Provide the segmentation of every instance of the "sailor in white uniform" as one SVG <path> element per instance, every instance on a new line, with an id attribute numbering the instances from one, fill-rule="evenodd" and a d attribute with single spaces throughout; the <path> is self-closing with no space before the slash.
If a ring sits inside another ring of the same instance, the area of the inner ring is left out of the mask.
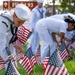
<path id="1" fill-rule="evenodd" d="M 75 15 L 71 13 L 67 13 L 65 14 L 58 14 L 50 16 L 50 17 L 58 19 L 64 20 L 64 17 L 69 16 L 73 18 L 74 19 L 75 19 Z"/>
<path id="2" fill-rule="evenodd" d="M 31 45 L 33 53 L 34 54 L 36 54 L 37 50 L 39 46 L 40 39 L 37 32 L 35 26 L 36 28 L 36 25 L 37 21 L 43 18 L 45 18 L 45 16 L 46 10 L 44 6 L 43 8 L 43 4 L 44 0 L 37 0 L 37 6 L 34 8 L 32 10 L 31 23 L 32 27 L 31 25 L 32 29 L 32 31 L 33 33 L 31 37 L 30 36 L 30 41 L 28 45 L 28 49 Z"/>
<path id="3" fill-rule="evenodd" d="M 5 12 L 7 13 L 2 13 L 2 15 L 0 17 L 0 55 L 3 59 L 5 62 L 8 58 L 8 54 L 6 50 L 6 46 L 9 46 L 9 42 L 12 36 L 16 36 L 14 35 L 17 31 L 16 28 L 22 25 L 23 25 L 23 24 L 27 19 L 28 21 L 28 19 L 30 16 L 30 9 L 26 6 L 23 4 L 19 4 L 17 5 L 16 5 L 15 9 L 10 11 Z M 9 48 L 12 55 L 13 54 L 14 57 L 16 54 L 16 50 L 15 52 L 16 45 L 14 49 L 13 43 L 12 45 L 11 43 Z M 19 51 L 21 52 L 20 48 Z"/>
<path id="4" fill-rule="evenodd" d="M 64 18 L 68 16 L 69 16 L 75 20 L 75 15 L 71 13 L 68 13 L 64 14 L 58 14 L 50 16 L 50 17 L 62 20 L 66 19 Z M 66 45 L 69 45 L 72 41 L 73 36 L 74 32 L 74 30 L 72 31 L 67 31 L 67 33 L 65 35 L 65 41 Z"/>
<path id="5" fill-rule="evenodd" d="M 59 33 L 60 37 L 60 43 L 64 42 L 64 37 L 66 32 L 69 31 L 74 30 L 75 28 L 75 21 L 68 18 L 64 20 L 66 21 L 62 20 L 49 17 L 47 18 L 45 18 L 38 21 L 36 25 L 36 29 L 39 35 L 40 39 L 41 39 L 43 44 L 42 43 L 41 50 L 41 62 L 42 64 L 44 60 L 48 53 L 49 47 L 50 45 L 50 57 L 55 50 L 56 50 L 55 42 L 59 44 L 55 37 L 55 33 Z"/>

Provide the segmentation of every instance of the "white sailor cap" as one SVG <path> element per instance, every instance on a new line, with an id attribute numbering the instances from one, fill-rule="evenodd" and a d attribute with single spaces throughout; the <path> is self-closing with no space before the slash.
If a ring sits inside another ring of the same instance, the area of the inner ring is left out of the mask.
<path id="1" fill-rule="evenodd" d="M 37 0 L 38 3 L 43 3 L 45 1 L 43 0 Z"/>
<path id="2" fill-rule="evenodd" d="M 29 19 L 29 18 L 31 14 L 30 10 L 26 5 L 22 4 L 17 4 L 14 11 L 17 17 L 22 20 L 26 20 Z"/>
<path id="3" fill-rule="evenodd" d="M 75 20 L 75 15 L 71 13 L 68 13 L 69 16 Z"/>

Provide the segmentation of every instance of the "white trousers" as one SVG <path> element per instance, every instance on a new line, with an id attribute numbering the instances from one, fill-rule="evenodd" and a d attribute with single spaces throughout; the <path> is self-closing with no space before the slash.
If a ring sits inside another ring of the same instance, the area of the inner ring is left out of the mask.
<path id="1" fill-rule="evenodd" d="M 38 25 L 36 28 L 40 38 L 42 42 L 41 51 L 41 62 L 42 64 L 44 60 L 48 53 L 49 51 L 50 53 L 50 57 L 55 50 L 56 50 L 56 46 L 51 34 L 49 30 L 48 32 L 48 30 L 45 26 L 44 29 L 40 24 L 39 28 Z M 49 49 L 49 45 L 50 47 L 50 52 Z"/>
<path id="2" fill-rule="evenodd" d="M 29 44 L 28 45 L 28 49 L 31 45 L 32 49 L 33 54 L 36 54 L 37 51 L 39 46 L 40 40 L 38 33 L 35 31 L 34 31 L 30 38 Z"/>

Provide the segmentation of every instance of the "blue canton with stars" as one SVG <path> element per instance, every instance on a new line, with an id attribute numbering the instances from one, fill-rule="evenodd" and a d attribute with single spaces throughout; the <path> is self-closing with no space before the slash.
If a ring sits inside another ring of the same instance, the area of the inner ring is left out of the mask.
<path id="1" fill-rule="evenodd" d="M 6 72 L 6 74 L 4 75 L 17 75 L 16 72 L 16 70 L 15 70 L 11 61 L 9 61 L 8 66 Z"/>
<path id="2" fill-rule="evenodd" d="M 58 52 L 56 50 L 51 56 L 49 61 L 48 64 L 55 66 L 60 68 L 63 64 L 63 63 L 60 57 Z"/>

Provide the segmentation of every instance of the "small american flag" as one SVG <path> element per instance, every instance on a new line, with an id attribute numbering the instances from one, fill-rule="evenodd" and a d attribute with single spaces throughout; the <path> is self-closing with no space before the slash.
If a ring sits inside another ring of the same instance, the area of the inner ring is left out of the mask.
<path id="1" fill-rule="evenodd" d="M 32 66 L 33 68 L 34 64 L 36 64 L 36 60 L 34 55 L 33 54 L 31 46 L 30 49 L 29 47 L 25 55 L 30 59 Z"/>
<path id="2" fill-rule="evenodd" d="M 6 69 L 5 68 L 5 62 L 1 57 L 0 55 L 0 70 Z"/>
<path id="3" fill-rule="evenodd" d="M 5 64 L 5 62 L 0 55 L 0 64 Z"/>
<path id="4" fill-rule="evenodd" d="M 68 72 L 61 59 L 58 52 L 56 50 L 51 56 L 45 71 L 44 74 L 45 75 L 69 75 Z"/>
<path id="5" fill-rule="evenodd" d="M 40 65 L 41 63 L 41 57 L 40 50 L 38 49 L 35 56 L 37 64 Z"/>
<path id="6" fill-rule="evenodd" d="M 5 75 L 20 75 L 20 74 L 17 70 L 14 65 L 10 60 L 8 63 L 7 69 Z"/>
<path id="7" fill-rule="evenodd" d="M 33 67 L 35 63 L 36 65 L 36 61 L 34 56 L 33 55 L 31 47 L 26 51 L 26 52 L 25 56 L 23 58 L 20 63 L 26 71 L 28 74 L 28 75 L 33 71 Z"/>
<path id="8" fill-rule="evenodd" d="M 50 58 L 48 57 L 46 57 L 42 65 L 43 65 L 44 69 L 46 69 L 48 62 Z"/>
<path id="9" fill-rule="evenodd" d="M 32 67 L 37 63 L 34 55 L 30 60 L 32 65 Z"/>
<path id="10" fill-rule="evenodd" d="M 31 31 L 23 26 L 22 25 L 18 31 L 17 38 L 18 38 L 14 43 L 14 45 L 23 46 L 21 45 L 25 44 L 28 39 L 32 33 Z"/>
<path id="11" fill-rule="evenodd" d="M 5 64 L 0 64 L 0 70 L 6 69 L 5 68 Z"/>
<path id="12" fill-rule="evenodd" d="M 33 70 L 33 68 L 31 64 L 30 59 L 26 56 L 25 55 L 23 59 L 19 61 L 22 67 L 24 68 L 28 75 L 30 75 L 30 74 Z"/>
<path id="13" fill-rule="evenodd" d="M 15 56 L 15 60 L 18 61 L 22 59 L 24 58 L 22 57 L 24 57 L 22 53 L 20 53 Z"/>
<path id="14" fill-rule="evenodd" d="M 58 50 L 60 51 L 58 51 L 62 60 L 65 61 L 67 56 L 68 56 L 68 51 L 67 53 L 66 49 L 63 51 Z"/>
<path id="15" fill-rule="evenodd" d="M 71 45 L 72 48 L 75 48 L 75 43 L 74 41 Z"/>
<path id="16" fill-rule="evenodd" d="M 62 60 L 65 61 L 67 56 L 68 56 L 68 53 L 66 49 L 65 48 L 64 43 L 62 43 L 59 48 L 59 51 L 58 51 Z"/>

